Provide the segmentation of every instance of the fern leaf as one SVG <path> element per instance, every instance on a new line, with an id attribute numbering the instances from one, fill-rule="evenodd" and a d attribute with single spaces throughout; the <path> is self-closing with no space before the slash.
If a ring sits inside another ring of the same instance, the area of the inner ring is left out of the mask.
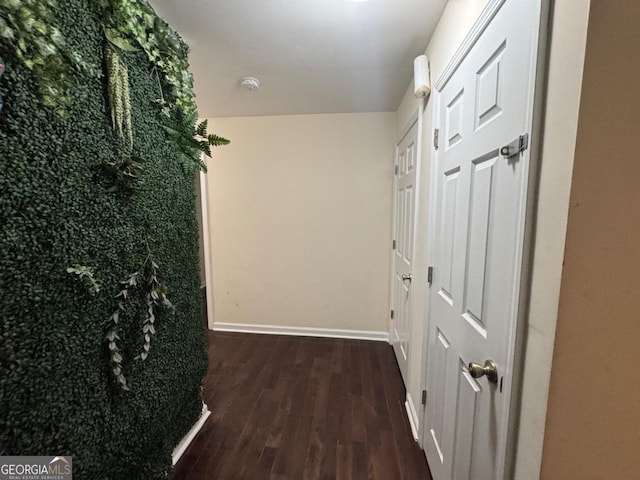
<path id="1" fill-rule="evenodd" d="M 197 121 L 197 113 L 198 112 L 194 111 L 190 113 L 184 118 L 184 126 L 188 125 L 192 131 L 195 129 L 195 125 Z"/>
<path id="2" fill-rule="evenodd" d="M 179 152 L 178 157 L 182 164 L 186 173 L 192 173 L 195 167 L 206 173 L 207 167 L 201 156 L 201 152 L 210 157 L 212 157 L 211 146 L 225 145 L 230 143 L 227 139 L 214 135 L 208 135 L 207 132 L 208 121 L 206 119 L 197 124 L 197 112 L 194 111 L 187 114 L 178 115 L 176 119 L 170 124 L 163 124 L 162 126 L 166 133 L 170 142 L 174 143 Z"/>
<path id="3" fill-rule="evenodd" d="M 200 170 L 206 173 L 207 172 L 207 168 L 206 164 L 201 157 L 198 157 L 197 162 L 197 166 L 199 169 Z"/>
<path id="4" fill-rule="evenodd" d="M 213 146 L 217 146 L 228 145 L 231 141 L 227 139 L 214 134 L 210 134 L 207 138 L 209 144 Z"/>
<path id="5" fill-rule="evenodd" d="M 199 153 L 201 150 L 201 145 L 199 140 L 192 136 L 190 137 L 185 136 L 184 139 L 184 146 L 192 153 Z"/>
<path id="6" fill-rule="evenodd" d="M 177 139 L 181 137 L 183 135 L 181 130 L 179 130 L 174 126 L 166 124 L 162 124 L 162 127 L 169 136 L 171 140 Z"/>
<path id="7" fill-rule="evenodd" d="M 199 141 L 199 150 L 209 157 L 211 157 L 211 151 L 209 143 L 206 141 Z"/>
<path id="8" fill-rule="evenodd" d="M 186 156 L 182 155 L 181 157 L 182 163 L 183 168 L 185 172 L 189 173 L 193 171 L 194 164 L 193 162 L 193 158 Z"/>
<path id="9" fill-rule="evenodd" d="M 200 136 L 205 137 L 207 136 L 207 127 L 208 121 L 209 120 L 205 119 L 198 125 L 196 130 L 196 134 Z"/>

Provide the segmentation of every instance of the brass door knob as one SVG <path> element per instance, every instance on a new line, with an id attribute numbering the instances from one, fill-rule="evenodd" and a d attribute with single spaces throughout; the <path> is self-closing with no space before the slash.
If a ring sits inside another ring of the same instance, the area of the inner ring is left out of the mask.
<path id="1" fill-rule="evenodd" d="M 497 384 L 498 380 L 498 375 L 497 366 L 493 360 L 486 360 L 484 366 L 473 362 L 469 363 L 468 370 L 470 374 L 473 378 L 479 378 L 485 375 L 491 383 Z"/>

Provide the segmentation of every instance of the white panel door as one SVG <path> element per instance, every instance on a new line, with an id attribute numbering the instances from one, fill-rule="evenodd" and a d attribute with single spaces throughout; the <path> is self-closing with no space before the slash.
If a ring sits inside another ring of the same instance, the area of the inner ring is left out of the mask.
<path id="1" fill-rule="evenodd" d="M 394 196 L 394 209 L 395 213 L 394 232 L 392 295 L 391 341 L 403 379 L 406 386 L 408 379 L 408 359 L 410 344 L 410 316 L 411 284 L 413 268 L 413 258 L 416 188 L 415 188 L 417 164 L 417 144 L 418 122 L 415 122 L 398 145 L 396 151 L 396 176 Z"/>
<path id="2" fill-rule="evenodd" d="M 520 285 L 529 162 L 529 151 L 525 150 L 510 158 L 500 149 L 531 129 L 535 61 L 540 6 L 533 0 L 507 0 L 502 4 L 493 1 L 495 16 L 488 16 L 489 23 L 453 72 L 435 94 L 434 122 L 439 130 L 434 172 L 436 191 L 432 213 L 435 217 L 433 281 L 430 291 L 427 379 L 427 402 L 423 443 L 434 480 L 498 480 L 504 478 L 506 441 Z M 489 360 L 495 363 L 497 374 L 493 376 L 484 363 Z"/>

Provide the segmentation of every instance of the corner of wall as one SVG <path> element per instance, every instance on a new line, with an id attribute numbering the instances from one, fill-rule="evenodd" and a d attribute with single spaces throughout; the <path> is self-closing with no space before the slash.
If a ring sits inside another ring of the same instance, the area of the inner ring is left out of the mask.
<path id="1" fill-rule="evenodd" d="M 527 328 L 525 332 L 525 347 L 523 363 L 522 384 L 514 469 L 514 480 L 527 480 L 540 477 L 540 472 L 551 367 L 557 318 L 573 165 L 574 160 L 589 5 L 589 0 L 576 0 L 571 2 L 552 2 L 551 23 L 549 28 L 546 98 L 542 136 L 533 246 Z"/>

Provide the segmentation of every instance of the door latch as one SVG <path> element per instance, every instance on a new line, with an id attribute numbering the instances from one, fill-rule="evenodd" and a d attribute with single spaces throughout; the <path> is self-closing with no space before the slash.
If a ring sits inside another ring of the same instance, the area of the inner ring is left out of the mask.
<path id="1" fill-rule="evenodd" d="M 516 156 L 528 148 L 529 135 L 530 134 L 526 133 L 521 135 L 516 139 L 510 143 L 500 148 L 500 154 L 508 159 Z"/>

